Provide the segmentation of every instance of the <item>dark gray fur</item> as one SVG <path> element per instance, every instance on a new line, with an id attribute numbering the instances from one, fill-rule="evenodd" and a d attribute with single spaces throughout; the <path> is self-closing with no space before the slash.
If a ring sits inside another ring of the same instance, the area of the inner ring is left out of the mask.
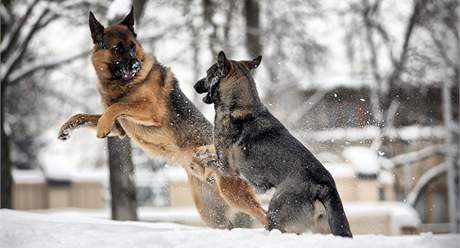
<path id="1" fill-rule="evenodd" d="M 268 214 L 270 229 L 300 233 L 309 229 L 314 231 L 322 217 L 315 215 L 318 211 L 318 201 L 324 206 L 330 231 L 335 235 L 347 237 L 353 237 L 334 181 L 331 175 L 325 168 L 305 146 L 290 134 L 283 124 L 274 117 L 261 102 L 257 92 L 256 86 L 248 68 L 240 62 L 228 60 L 230 69 L 226 68 L 229 74 L 222 73 L 222 63 L 213 65 L 208 71 L 206 77 L 196 83 L 195 88 L 198 93 L 208 93 L 205 99 L 212 102 L 216 111 L 214 131 L 214 140 L 217 150 L 222 174 L 240 173 L 253 185 L 262 191 L 275 187 L 276 191 L 269 205 Z M 235 84 L 231 87 L 223 87 L 224 84 Z M 222 92 L 222 88 L 231 89 L 226 92 Z M 241 95 L 250 96 L 243 99 Z M 210 89 L 212 81 L 214 89 Z M 217 78 L 219 84 L 215 84 Z"/>

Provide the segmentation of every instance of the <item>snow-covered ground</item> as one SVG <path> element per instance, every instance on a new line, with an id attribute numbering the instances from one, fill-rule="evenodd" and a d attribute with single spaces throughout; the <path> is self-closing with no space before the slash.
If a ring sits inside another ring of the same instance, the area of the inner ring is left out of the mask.
<path id="1" fill-rule="evenodd" d="M 52 248 L 57 247 L 96 247 L 100 248 L 107 247 L 115 248 L 120 247 L 147 247 L 151 248 L 162 247 L 198 247 L 203 248 L 216 247 L 220 248 L 231 247 L 262 247 L 266 248 L 275 247 L 310 247 L 319 248 L 324 247 L 331 248 L 338 247 L 343 248 L 354 247 L 391 248 L 389 247 L 406 248 L 412 247 L 423 248 L 444 248 L 457 247 L 460 242 L 460 235 L 441 235 L 423 234 L 415 236 L 395 236 L 391 237 L 374 235 L 356 235 L 354 239 L 341 238 L 330 235 L 305 234 L 301 235 L 289 234 L 282 234 L 277 231 L 270 232 L 260 229 L 235 229 L 230 231 L 218 230 L 165 223 L 119 222 L 85 217 L 67 216 L 61 216 L 23 212 L 10 210 L 0 210 L 0 247 L 4 248 L 29 247 L 33 248 L 40 247 Z"/>

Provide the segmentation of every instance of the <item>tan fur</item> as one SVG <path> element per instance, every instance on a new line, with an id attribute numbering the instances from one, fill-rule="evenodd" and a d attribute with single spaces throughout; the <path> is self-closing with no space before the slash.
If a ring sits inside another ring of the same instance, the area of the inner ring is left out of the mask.
<path id="1" fill-rule="evenodd" d="M 208 145 L 199 139 L 191 140 L 177 129 L 172 127 L 172 117 L 168 106 L 170 93 L 173 89 L 174 76 L 168 68 L 163 82 L 162 80 L 161 69 L 155 58 L 144 54 L 139 43 L 136 43 L 136 55 L 143 65 L 129 84 L 118 84 L 108 80 L 111 76 L 108 66 L 110 62 L 110 51 L 105 49 L 93 50 L 92 61 L 98 77 L 97 88 L 101 98 L 104 111 L 100 115 L 80 114 L 71 117 L 61 128 L 59 137 L 65 139 L 69 137 L 71 129 L 81 126 L 97 128 L 97 137 L 103 138 L 110 134 L 121 135 L 125 133 L 144 150 L 152 155 L 161 157 L 171 164 L 179 164 L 186 169 L 194 201 L 199 213 L 204 221 L 210 226 L 218 228 L 232 228 L 227 224 L 216 224 L 216 218 L 228 209 L 226 203 L 256 217 L 265 226 L 267 222 L 265 210 L 261 207 L 251 187 L 242 179 L 238 177 L 226 178 L 215 175 L 217 184 L 206 184 L 206 164 L 209 159 L 196 159 L 193 154 L 199 146 Z M 118 25 L 106 28 L 106 33 L 110 29 L 122 29 L 126 28 Z M 216 209 L 210 209 L 205 206 L 217 206 Z M 208 200 L 216 204 L 208 204 Z M 223 197 L 225 202 L 218 198 Z"/>
<path id="2" fill-rule="evenodd" d="M 214 178 L 221 194 L 226 202 L 231 206 L 237 208 L 246 213 L 255 217 L 259 222 L 265 226 L 267 225 L 266 211 L 262 208 L 256 198 L 253 188 L 246 183 L 242 183 L 241 178 L 236 176 L 219 176 L 214 166 L 206 166 L 205 169 L 204 174 L 207 179 Z M 194 151 L 195 160 L 199 163 L 203 163 L 203 160 L 216 160 L 216 151 L 214 145 L 197 147 Z"/>

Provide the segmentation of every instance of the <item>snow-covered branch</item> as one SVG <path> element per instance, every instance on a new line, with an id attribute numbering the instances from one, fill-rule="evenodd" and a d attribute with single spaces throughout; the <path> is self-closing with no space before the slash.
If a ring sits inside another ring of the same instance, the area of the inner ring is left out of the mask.
<path id="1" fill-rule="evenodd" d="M 411 39 L 414 33 L 414 30 L 417 24 L 419 24 L 422 14 L 424 8 L 427 3 L 427 0 L 419 0 L 414 2 L 414 6 L 406 27 L 405 30 L 403 42 L 400 52 L 398 60 L 393 61 L 393 70 L 388 79 L 388 87 L 392 87 L 399 80 L 407 60 L 408 59 L 409 47 Z"/>
<path id="2" fill-rule="evenodd" d="M 43 62 L 43 61 L 33 63 L 14 72 L 13 72 L 9 78 L 9 83 L 14 83 L 35 72 L 41 70 L 49 69 L 67 64 L 76 60 L 84 57 L 89 55 L 90 51 L 88 50 L 65 58 L 58 59 L 51 59 L 47 61 Z"/>
<path id="3" fill-rule="evenodd" d="M 59 17 L 65 15 L 65 10 L 90 3 L 85 1 L 73 1 L 73 0 L 54 2 L 48 2 L 41 4 L 40 0 L 34 0 L 29 2 L 19 21 L 15 23 L 11 29 L 7 31 L 5 37 L 2 41 L 1 45 L 2 65 L 0 69 L 0 75 L 1 83 L 12 83 L 22 79 L 26 76 L 41 69 L 49 69 L 64 64 L 68 63 L 77 59 L 88 55 L 90 51 L 85 51 L 81 53 L 70 56 L 66 58 L 53 59 L 43 62 L 21 63 L 29 47 L 29 45 L 37 33 Z"/>
<path id="4" fill-rule="evenodd" d="M 6 23 L 3 24 L 10 25 L 13 19 L 12 15 L 11 14 L 7 8 L 5 6 L 3 2 L 0 2 L 0 12 L 1 20 Z"/>
<path id="5" fill-rule="evenodd" d="M 37 5 L 39 1 L 40 0 L 35 0 L 29 4 L 25 12 L 19 20 L 17 23 L 16 21 L 13 27 L 12 27 L 10 32 L 7 33 L 0 46 L 0 49 L 2 56 L 7 56 L 7 52 L 12 50 L 12 49 L 14 45 L 18 39 L 25 24 L 31 15 L 32 12 Z"/>
<path id="6" fill-rule="evenodd" d="M 19 64 L 23 57 L 26 52 L 31 40 L 35 34 L 42 27 L 42 21 L 47 17 L 49 10 L 45 8 L 34 21 L 30 28 L 26 32 L 26 34 L 24 34 L 24 38 L 20 41 L 19 45 L 14 48 L 12 56 L 7 57 L 6 62 L 1 66 L 3 67 L 1 71 L 0 76 L 2 83 L 7 82 L 9 76 L 13 71 L 15 67 Z"/>
<path id="7" fill-rule="evenodd" d="M 380 130 L 374 126 L 367 126 L 362 128 L 346 128 L 328 129 L 320 131 L 304 132 L 306 131 L 297 132 L 299 136 L 304 136 L 319 142 L 328 142 L 332 140 L 339 141 L 339 140 L 348 141 L 354 141 L 373 140 Z M 444 126 L 423 127 L 421 126 L 416 125 L 412 126 L 408 126 L 399 128 L 387 128 L 384 136 L 391 139 L 397 139 L 409 141 L 414 140 L 425 140 L 429 139 L 431 140 L 435 139 L 441 140 L 446 137 L 446 131 Z"/>
<path id="8" fill-rule="evenodd" d="M 438 145 L 440 146 L 430 146 L 417 151 L 406 153 L 390 158 L 390 161 L 396 166 L 394 167 L 398 167 L 416 162 L 433 156 L 437 154 L 441 154 L 443 146 Z"/>

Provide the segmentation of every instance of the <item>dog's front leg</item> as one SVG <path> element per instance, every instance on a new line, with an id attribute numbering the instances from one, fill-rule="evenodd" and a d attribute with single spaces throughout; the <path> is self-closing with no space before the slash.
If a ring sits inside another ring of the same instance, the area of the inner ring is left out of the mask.
<path id="1" fill-rule="evenodd" d="M 58 139 L 63 140 L 67 140 L 70 136 L 71 132 L 75 129 L 82 127 L 91 128 L 96 128 L 98 121 L 102 114 L 76 114 L 69 118 L 61 127 L 58 135 Z M 112 130 L 111 135 L 123 137 L 125 133 L 123 129 L 117 121 L 114 126 L 116 127 Z"/>
<path id="2" fill-rule="evenodd" d="M 153 107 L 146 103 L 145 104 L 118 103 L 110 105 L 104 112 L 100 118 L 97 123 L 97 138 L 103 138 L 107 136 L 113 128 L 113 124 L 115 123 L 118 117 L 128 117 L 134 121 L 142 125 L 149 126 L 161 126 L 160 118 L 153 111 Z"/>
<path id="3" fill-rule="evenodd" d="M 217 157 L 215 147 L 212 143 L 211 145 L 205 145 L 197 147 L 192 151 L 193 155 L 193 159 L 196 164 L 203 165 L 203 176 L 202 174 L 200 178 L 202 178 L 208 182 L 208 183 L 213 184 L 215 181 L 215 173 L 216 169 L 213 165 L 213 164 L 217 159 Z"/>
<path id="4" fill-rule="evenodd" d="M 217 144 L 216 147 L 216 153 L 217 159 L 208 161 L 208 166 L 214 167 L 219 175 L 226 176 L 239 176 L 239 171 L 231 165 L 228 158 L 228 154 L 224 153 L 222 148 L 221 150 Z M 231 152 L 233 151 L 228 151 L 232 148 L 228 148 L 227 147 L 226 152 Z"/>

